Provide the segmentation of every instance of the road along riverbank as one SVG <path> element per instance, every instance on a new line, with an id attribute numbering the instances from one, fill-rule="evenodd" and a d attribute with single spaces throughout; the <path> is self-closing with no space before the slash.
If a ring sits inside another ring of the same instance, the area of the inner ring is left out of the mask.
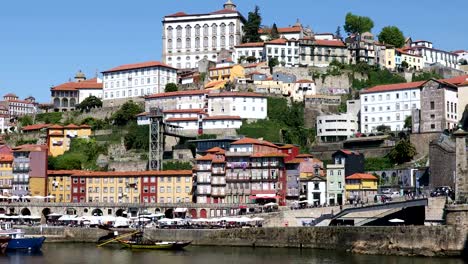
<path id="1" fill-rule="evenodd" d="M 449 226 L 403 226 L 399 227 L 307 227 L 251 228 L 219 230 L 167 229 L 145 229 L 145 234 L 153 240 L 192 240 L 193 245 L 208 246 L 237 246 L 260 247 L 283 247 L 341 250 L 359 254 L 374 254 L 408 256 L 461 256 L 465 246 L 467 231 L 463 227 Z M 47 238 L 46 242 L 86 242 L 95 243 L 99 237 L 108 233 L 100 229 L 90 228 L 42 227 L 30 227 L 25 229 L 26 234 L 33 235 L 45 235 Z M 121 233 L 127 230 L 122 229 Z"/>

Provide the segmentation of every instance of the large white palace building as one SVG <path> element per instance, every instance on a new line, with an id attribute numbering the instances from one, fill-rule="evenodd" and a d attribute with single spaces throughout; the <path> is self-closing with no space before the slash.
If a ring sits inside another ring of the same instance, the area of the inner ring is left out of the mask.
<path id="1" fill-rule="evenodd" d="M 222 10 L 204 14 L 188 14 L 181 12 L 165 16 L 162 21 L 163 25 L 163 35 L 162 33 L 163 51 L 162 58 L 163 62 L 173 67 L 180 69 L 197 67 L 200 60 L 204 58 L 214 61 L 217 61 L 217 53 L 222 50 L 233 50 L 235 46 L 240 44 L 242 39 L 245 19 L 236 9 L 236 5 L 229 0 L 224 5 Z"/>

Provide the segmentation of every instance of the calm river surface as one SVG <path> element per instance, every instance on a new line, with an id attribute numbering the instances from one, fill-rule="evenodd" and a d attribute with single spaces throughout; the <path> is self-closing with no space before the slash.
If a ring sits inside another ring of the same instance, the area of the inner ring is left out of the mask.
<path id="1" fill-rule="evenodd" d="M 284 264 L 288 263 L 301 264 L 342 264 L 346 263 L 367 264 L 434 264 L 438 263 L 451 264 L 462 264 L 463 260 L 440 258 L 418 258 L 377 256 L 355 255 L 332 251 L 303 249 L 305 250 L 293 249 L 261 248 L 217 247 L 189 247 L 185 250 L 177 252 L 171 251 L 136 251 L 114 248 L 97 248 L 92 244 L 56 244 L 52 243 L 43 245 L 42 255 L 30 256 L 17 254 L 5 256 L 0 256 L 0 263 L 26 264 L 59 264 L 63 263 L 80 264 L 88 263 L 107 264 L 141 263 L 156 264 L 251 264 Z"/>

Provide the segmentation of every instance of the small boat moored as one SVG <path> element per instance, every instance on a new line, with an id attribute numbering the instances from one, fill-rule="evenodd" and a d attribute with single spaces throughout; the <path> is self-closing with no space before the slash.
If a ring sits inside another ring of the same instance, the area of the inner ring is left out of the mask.
<path id="1" fill-rule="evenodd" d="M 8 242 L 5 248 L 7 252 L 8 251 L 24 251 L 22 250 L 33 252 L 40 251 L 41 248 L 46 238 L 44 237 L 25 237 L 23 229 L 12 229 L 10 225 L 5 225 L 1 227 L 6 229 L 0 230 L 0 238 L 8 238 Z M 0 244 L 1 242 L 3 240 L 0 240 Z M 2 246 L 3 249 L 3 243 Z"/>

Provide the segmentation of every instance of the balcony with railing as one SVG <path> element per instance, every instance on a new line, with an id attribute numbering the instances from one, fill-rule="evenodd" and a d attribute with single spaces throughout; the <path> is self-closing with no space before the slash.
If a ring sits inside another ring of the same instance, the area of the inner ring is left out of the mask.
<path id="1" fill-rule="evenodd" d="M 250 181 L 250 176 L 248 175 L 226 175 L 226 181 Z"/>
<path id="2" fill-rule="evenodd" d="M 201 171 L 210 171 L 212 167 L 210 166 L 212 165 L 203 165 L 199 164 L 197 165 L 196 166 L 196 170 Z"/>
<path id="3" fill-rule="evenodd" d="M 287 196 L 296 197 L 294 196 L 299 196 L 300 194 L 300 193 L 298 189 L 288 189 L 287 194 Z"/>
<path id="4" fill-rule="evenodd" d="M 275 182 L 279 179 L 277 178 L 279 177 L 273 176 L 257 175 L 252 175 L 251 180 L 252 181 L 271 181 Z"/>
<path id="5" fill-rule="evenodd" d="M 226 172 L 224 168 L 213 168 L 212 170 L 212 174 L 225 174 Z"/>
<path id="6" fill-rule="evenodd" d="M 211 193 L 211 189 L 198 188 L 196 192 L 197 195 L 210 195 Z"/>
<path id="7" fill-rule="evenodd" d="M 214 196 L 225 196 L 226 194 L 224 190 L 219 190 L 213 189 L 211 195 Z"/>
<path id="8" fill-rule="evenodd" d="M 199 184 L 210 184 L 211 182 L 211 177 L 197 177 L 196 181 L 198 185 Z"/>
<path id="9" fill-rule="evenodd" d="M 19 173 L 24 172 L 28 172 L 30 171 L 30 167 L 28 166 L 26 167 L 13 167 L 13 171 L 15 174 L 15 172 Z"/>
<path id="10" fill-rule="evenodd" d="M 214 176 L 211 180 L 211 184 L 214 185 L 226 185 L 226 182 L 224 178 L 220 179 L 219 179 L 215 177 Z"/>

